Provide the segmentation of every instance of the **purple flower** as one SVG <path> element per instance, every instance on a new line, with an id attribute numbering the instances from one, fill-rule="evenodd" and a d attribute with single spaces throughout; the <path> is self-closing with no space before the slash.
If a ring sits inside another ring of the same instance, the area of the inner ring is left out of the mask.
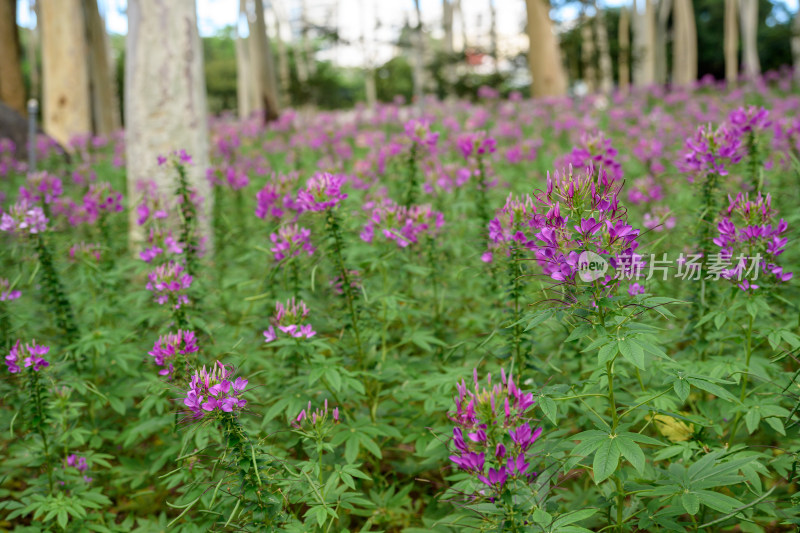
<path id="1" fill-rule="evenodd" d="M 170 333 L 160 337 L 155 343 L 152 350 L 148 354 L 152 356 L 156 365 L 166 368 L 159 370 L 159 375 L 172 377 L 174 373 L 173 365 L 171 361 L 177 354 L 187 355 L 199 351 L 196 341 L 195 333 L 191 331 L 178 330 L 178 333 Z"/>
<path id="2" fill-rule="evenodd" d="M 184 405 L 191 411 L 193 419 L 200 419 L 209 416 L 218 416 L 223 413 L 236 413 L 248 403 L 241 397 L 248 383 L 246 379 L 238 377 L 235 381 L 231 381 L 233 369 L 217 361 L 209 372 L 204 366 L 193 375 L 190 385 L 183 400 Z"/>
<path id="3" fill-rule="evenodd" d="M 183 266 L 171 260 L 169 263 L 160 266 L 148 274 L 148 282 L 146 286 L 147 290 L 152 291 L 156 302 L 162 305 L 168 302 L 176 309 L 190 302 L 186 293 L 192 284 L 192 276 L 184 272 Z"/>
<path id="4" fill-rule="evenodd" d="M 285 305 L 281 302 L 276 302 L 276 312 L 272 319 L 273 324 L 268 327 L 263 333 L 267 344 L 278 338 L 275 327 L 281 332 L 293 338 L 304 338 L 308 339 L 312 337 L 316 334 L 311 325 L 304 322 L 309 313 L 309 309 L 302 300 L 298 302 L 294 297 L 286 301 Z"/>
<path id="5" fill-rule="evenodd" d="M 347 198 L 347 194 L 341 193 L 341 188 L 345 180 L 345 176 L 322 172 L 318 172 L 307 181 L 306 188 L 298 192 L 297 200 L 298 208 L 303 211 L 322 211 L 336 206 L 342 200 Z"/>
<path id="6" fill-rule="evenodd" d="M 312 411 L 312 405 L 309 400 L 307 407 L 300 412 L 295 418 L 291 425 L 298 430 L 304 430 L 314 428 L 319 429 L 325 426 L 328 420 L 329 408 L 327 398 L 324 402 L 323 407 Z M 335 407 L 330 411 L 333 424 L 339 423 L 339 408 Z"/>
<path id="7" fill-rule="evenodd" d="M 313 255 L 315 248 L 311 245 L 310 230 L 305 228 L 301 228 L 296 224 L 290 224 L 279 228 L 278 233 L 272 233 L 269 239 L 273 242 L 273 246 L 270 250 L 273 254 L 275 261 L 280 262 L 287 258 L 298 257 L 304 252 L 308 255 Z"/>
<path id="8" fill-rule="evenodd" d="M 21 341 L 18 340 L 5 358 L 6 364 L 10 373 L 17 373 L 21 371 L 20 362 L 26 368 L 32 367 L 33 371 L 38 371 L 42 368 L 49 366 L 49 362 L 42 357 L 49 352 L 50 348 L 46 346 L 36 344 L 34 339 L 30 344 L 21 345 Z"/>
<path id="9" fill-rule="evenodd" d="M 21 297 L 21 292 L 12 288 L 10 283 L 8 279 L 4 278 L 0 278 L 0 301 L 11 301 L 17 299 Z"/>
<path id="10" fill-rule="evenodd" d="M 44 232 L 47 228 L 48 219 L 45 217 L 44 212 L 41 207 L 36 206 L 32 206 L 23 198 L 13 205 L 8 212 L 0 213 L 0 231 L 12 233 L 18 232 L 24 234 L 36 234 Z"/>

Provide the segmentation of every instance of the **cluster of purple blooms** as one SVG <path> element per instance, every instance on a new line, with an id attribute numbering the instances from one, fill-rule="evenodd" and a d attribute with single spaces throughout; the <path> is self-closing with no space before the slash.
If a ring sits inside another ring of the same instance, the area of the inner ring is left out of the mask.
<path id="1" fill-rule="evenodd" d="M 345 176 L 338 174 L 333 174 L 325 172 L 318 172 L 307 180 L 306 187 L 298 192 L 297 199 L 297 206 L 300 211 L 323 211 L 335 207 L 342 200 L 347 198 L 347 194 L 340 191 L 345 181 Z"/>
<path id="2" fill-rule="evenodd" d="M 783 236 L 788 229 L 788 225 L 784 219 L 775 222 L 777 214 L 771 207 L 771 196 L 759 194 L 755 200 L 750 200 L 748 193 L 740 193 L 734 198 L 729 198 L 730 204 L 718 224 L 718 235 L 713 242 L 720 247 L 722 259 L 732 263 L 732 268 L 723 270 L 722 277 L 730 280 L 739 281 L 738 285 L 743 291 L 759 289 L 759 285 L 752 283 L 757 277 L 757 271 L 751 279 L 742 279 L 746 273 L 748 260 L 758 259 L 756 267 L 775 276 L 776 281 L 781 282 L 791 280 L 793 272 L 784 272 L 783 267 L 776 264 L 778 258 L 784 251 L 789 239 Z"/>
<path id="3" fill-rule="evenodd" d="M 448 415 L 455 424 L 453 432 L 454 455 L 448 457 L 458 468 L 474 475 L 494 493 L 489 498 L 497 498 L 509 480 L 530 481 L 536 474 L 530 467 L 529 451 L 542 432 L 542 428 L 532 428 L 526 413 L 534 404 L 533 394 L 524 392 L 515 385 L 513 377 L 501 370 L 501 382 L 492 384 L 491 374 L 487 375 L 486 386 L 481 390 L 476 368 L 473 372 L 473 390 L 469 389 L 464 381 L 457 385 L 458 396 L 455 400 L 456 411 Z"/>
<path id="4" fill-rule="evenodd" d="M 83 479 L 86 483 L 90 483 L 94 479 L 85 474 L 88 469 L 87 461 L 85 457 L 74 454 L 70 454 L 66 459 L 65 463 L 64 468 L 68 467 L 72 467 L 77 469 L 79 473 L 83 475 Z"/>
<path id="5" fill-rule="evenodd" d="M 148 354 L 154 358 L 155 364 L 163 368 L 159 371 L 159 375 L 173 377 L 175 373 L 173 361 L 178 353 L 184 356 L 199 351 L 196 338 L 195 333 L 191 331 L 178 330 L 178 333 L 169 333 L 159 338 L 154 344 L 153 348 Z"/>
<path id="6" fill-rule="evenodd" d="M 271 182 L 266 184 L 256 195 L 256 209 L 255 213 L 258 218 L 265 219 L 269 217 L 275 219 L 280 219 L 289 210 L 296 209 L 297 207 L 292 191 L 298 179 L 297 173 L 291 173 L 286 175 L 282 174 L 277 175 L 273 174 Z"/>
<path id="7" fill-rule="evenodd" d="M 493 262 L 495 254 L 499 253 L 509 257 L 513 248 L 530 248 L 529 244 L 533 244 L 531 239 L 525 234 L 525 230 L 535 225 L 536 215 L 536 208 L 531 197 L 527 195 L 523 198 L 516 198 L 510 193 L 504 206 L 496 212 L 496 217 L 489 222 L 489 250 L 480 257 L 483 261 L 489 263 Z"/>
<path id="8" fill-rule="evenodd" d="M 311 243 L 310 237 L 311 233 L 308 229 L 299 227 L 297 224 L 288 224 L 278 229 L 277 233 L 273 233 L 269 236 L 273 244 L 270 250 L 273 254 L 275 261 L 278 263 L 288 258 L 297 257 L 305 253 L 310 256 L 315 252 L 315 248 Z"/>
<path id="9" fill-rule="evenodd" d="M 310 324 L 304 322 L 309 313 L 309 309 L 303 301 L 297 301 L 294 297 L 287 301 L 285 306 L 282 302 L 276 302 L 276 312 L 272 319 L 273 322 L 263 334 L 267 343 L 274 341 L 278 338 L 275 327 L 281 332 L 293 338 L 304 338 L 308 339 L 314 336 L 316 333 Z"/>
<path id="10" fill-rule="evenodd" d="M 167 163 L 168 160 L 171 160 L 176 163 L 184 165 L 192 163 L 192 157 L 187 153 L 185 149 L 183 149 L 174 152 L 168 156 L 161 155 L 157 157 L 157 162 L 160 167 Z"/>
<path id="11" fill-rule="evenodd" d="M 619 181 L 623 179 L 623 171 L 621 163 L 617 159 L 618 155 L 618 151 L 612 147 L 611 140 L 605 136 L 603 132 L 598 132 L 591 134 L 585 131 L 581 136 L 580 141 L 580 145 L 575 147 L 566 157 L 561 166 L 566 167 L 571 165 L 575 169 L 583 169 L 588 167 L 603 168 L 614 180 Z"/>
<path id="12" fill-rule="evenodd" d="M 329 411 L 328 406 L 328 400 L 325 399 L 323 409 L 317 408 L 316 410 L 312 410 L 312 405 L 309 400 L 307 407 L 300 412 L 292 423 L 292 426 L 299 430 L 305 425 L 315 426 L 324 424 L 327 420 Z M 331 410 L 331 416 L 334 423 L 338 423 L 340 418 L 339 409 L 340 408 L 336 407 Z"/>
<path id="13" fill-rule="evenodd" d="M 488 154 L 496 153 L 497 148 L 497 143 L 495 139 L 484 132 L 478 132 L 474 133 L 465 133 L 459 136 L 456 142 L 458 148 L 465 160 L 473 156 L 479 157 Z"/>
<path id="14" fill-rule="evenodd" d="M 710 174 L 725 176 L 729 173 L 729 167 L 741 161 L 743 155 L 742 151 L 741 130 L 729 124 L 724 124 L 712 129 L 711 125 L 699 127 L 691 138 L 686 140 L 686 150 L 678 164 L 680 171 L 687 173 L 690 183 L 697 177 L 703 178 Z"/>
<path id="15" fill-rule="evenodd" d="M 430 128 L 430 120 L 412 119 L 405 123 L 404 130 L 406 135 L 416 146 L 425 147 L 431 151 L 435 149 L 440 133 L 432 132 Z"/>
<path id="16" fill-rule="evenodd" d="M 31 204 L 42 202 L 49 205 L 62 196 L 63 192 L 63 185 L 61 179 L 54 175 L 45 171 L 31 173 L 27 175 L 25 185 L 21 186 L 19 190 L 19 197 Z"/>
<path id="17" fill-rule="evenodd" d="M 5 358 L 6 364 L 10 373 L 17 373 L 21 371 L 20 363 L 25 368 L 32 367 L 34 371 L 38 371 L 42 368 L 49 366 L 49 362 L 43 358 L 49 351 L 50 347 L 36 344 L 35 340 L 29 344 L 21 345 L 21 341 L 17 340 L 15 344 L 11 349 L 9 354 Z"/>
<path id="18" fill-rule="evenodd" d="M 15 300 L 21 297 L 21 291 L 12 288 L 9 280 L 5 278 L 0 278 L 0 302 L 6 301 L 10 301 Z"/>
<path id="19" fill-rule="evenodd" d="M 182 265 L 171 260 L 170 262 L 159 266 L 148 274 L 148 282 L 145 288 L 153 292 L 156 302 L 162 305 L 168 302 L 176 309 L 190 302 L 186 293 L 191 286 L 193 280 L 192 276 L 187 273 Z"/>
<path id="20" fill-rule="evenodd" d="M 184 405 L 192 412 L 192 418 L 196 420 L 204 417 L 236 412 L 242 409 L 246 404 L 246 400 L 241 397 L 249 381 L 241 377 L 232 380 L 233 369 L 217 361 L 209 372 L 205 366 L 195 372 L 191 380 L 189 389 L 183 401 Z"/>
<path id="21" fill-rule="evenodd" d="M 97 262 L 101 261 L 101 246 L 96 243 L 91 243 L 81 242 L 72 245 L 68 252 L 69 259 L 72 263 L 82 259 Z"/>
<path id="22" fill-rule="evenodd" d="M 444 225 L 444 217 L 442 213 L 432 210 L 431 205 L 413 205 L 408 207 L 402 206 L 389 199 L 385 199 L 372 209 L 372 213 L 360 235 L 362 240 L 369 243 L 373 242 L 376 228 L 380 230 L 381 234 L 387 239 L 396 243 L 399 247 L 404 248 L 419 241 L 420 236 L 426 233 L 432 236 Z"/>
<path id="23" fill-rule="evenodd" d="M 44 232 L 47 228 L 48 218 L 46 217 L 42 208 L 38 206 L 32 205 L 22 197 L 21 199 L 11 206 L 8 212 L 3 212 L 0 216 L 0 230 L 11 233 L 32 234 L 38 234 Z"/>

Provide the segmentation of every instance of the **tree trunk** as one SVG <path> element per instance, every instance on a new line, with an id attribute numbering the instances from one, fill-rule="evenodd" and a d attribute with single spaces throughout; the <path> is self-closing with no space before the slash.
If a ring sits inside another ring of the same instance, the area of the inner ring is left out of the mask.
<path id="1" fill-rule="evenodd" d="M 672 7 L 672 0 L 659 0 L 655 36 L 655 81 L 659 84 L 666 84 L 669 72 L 667 58 L 668 23 Z"/>
<path id="2" fill-rule="evenodd" d="M 459 16 L 459 25 L 462 42 L 462 51 L 466 51 L 468 48 L 468 36 L 466 20 L 463 11 L 462 7 L 461 0 L 454 0 L 453 7 L 454 13 L 457 12 Z"/>
<path id="3" fill-rule="evenodd" d="M 561 58 L 561 53 L 557 37 L 553 32 L 552 25 L 549 15 L 550 4 L 548 0 L 526 0 L 527 16 L 527 31 L 529 39 L 529 48 L 528 59 L 532 80 L 531 93 L 533 97 L 556 96 L 566 95 L 567 90 L 567 81 Z"/>
<path id="4" fill-rule="evenodd" d="M 414 42 L 413 47 L 414 51 L 413 58 L 412 74 L 413 80 L 413 94 L 415 102 L 418 106 L 422 106 L 424 94 L 425 78 L 423 52 L 424 43 L 423 43 L 422 20 L 421 15 L 420 0 L 414 0 L 417 23 L 414 32 Z"/>
<path id="5" fill-rule="evenodd" d="M 674 58 L 673 69 L 673 84 L 686 86 L 693 84 L 697 77 L 697 44 L 696 27 L 693 8 L 691 0 L 674 0 L 674 21 L 673 54 Z"/>
<path id="6" fill-rule="evenodd" d="M 106 136 L 112 133 L 119 128 L 119 111 L 114 102 L 115 87 L 113 82 L 112 71 L 112 64 L 104 22 L 98 10 L 97 0 L 84 0 L 89 52 L 88 56 L 91 94 L 93 125 L 93 130 L 96 134 Z"/>
<path id="7" fill-rule="evenodd" d="M 45 132 L 64 146 L 68 146 L 68 142 L 74 135 L 88 133 L 92 130 L 88 52 L 83 4 L 82 0 L 40 0 L 39 11 L 41 27 L 43 82 L 43 121 Z"/>
<path id="8" fill-rule="evenodd" d="M 21 51 L 18 31 L 16 22 L 17 0 L 0 0 L 0 100 L 10 107 L 24 116 L 26 115 L 26 100 L 20 59 Z"/>
<path id="9" fill-rule="evenodd" d="M 236 41 L 235 45 L 237 65 L 237 101 L 238 115 L 240 119 L 246 119 L 251 116 L 255 108 L 255 93 L 254 89 L 255 85 L 252 78 L 253 74 L 249 49 L 249 29 L 246 35 L 242 35 L 242 28 L 245 27 L 249 28 L 246 6 L 246 0 L 240 0 L 239 5 L 238 22 L 236 28 Z"/>
<path id="10" fill-rule="evenodd" d="M 140 194 L 136 185 L 143 180 L 154 180 L 162 193 L 173 198 L 176 188 L 176 171 L 166 165 L 158 166 L 157 157 L 183 149 L 192 157 L 192 164 L 187 167 L 189 183 L 204 200 L 202 210 L 205 215 L 198 218 L 200 233 L 207 238 L 207 249 L 211 250 L 209 219 L 213 200 L 210 186 L 205 173 L 209 165 L 209 149 L 206 96 L 203 63 L 203 51 L 197 28 L 197 21 L 194 0 L 128 0 L 128 32 L 126 44 L 125 109 L 128 191 L 131 206 L 136 204 Z M 135 242 L 142 238 L 134 210 L 130 209 L 131 238 Z"/>
<path id="11" fill-rule="evenodd" d="M 794 18 L 791 42 L 791 46 L 793 58 L 794 76 L 795 81 L 800 85 L 800 11 L 799 9 Z"/>
<path id="12" fill-rule="evenodd" d="M 760 64 L 757 46 L 758 8 L 758 0 L 739 0 L 740 15 L 742 39 L 742 53 L 743 71 L 748 78 L 753 79 L 760 75 Z"/>
<path id="13" fill-rule="evenodd" d="M 628 9 L 623 6 L 620 13 L 618 43 L 619 41 L 619 89 L 622 94 L 627 95 L 629 91 L 630 79 L 630 17 Z"/>
<path id="14" fill-rule="evenodd" d="M 271 6 L 275 21 L 275 33 L 278 61 L 278 69 L 280 84 L 281 106 L 286 107 L 290 106 L 290 70 L 287 50 L 281 34 L 282 23 L 281 21 L 283 13 L 278 11 L 277 2 L 272 2 Z"/>
<path id="15" fill-rule="evenodd" d="M 652 85 L 655 81 L 655 34 L 656 28 L 654 7 L 651 0 L 644 0 L 643 9 L 639 6 L 642 2 L 634 3 L 635 10 L 634 25 L 634 59 L 633 80 L 635 86 L 642 87 Z"/>
<path id="16" fill-rule="evenodd" d="M 603 93 L 608 94 L 612 92 L 614 87 L 612 62 L 610 57 L 608 36 L 605 17 L 603 12 L 599 7 L 596 0 L 594 0 L 595 14 L 595 32 L 597 40 L 597 46 L 600 80 L 600 89 Z"/>
<path id="17" fill-rule="evenodd" d="M 590 21 L 584 12 L 580 16 L 579 22 L 581 27 L 580 31 L 581 39 L 581 53 L 583 76 L 583 80 L 589 93 L 594 93 L 597 88 L 595 68 L 594 64 L 595 60 L 594 38 Z"/>
<path id="18" fill-rule="evenodd" d="M 737 13 L 737 4 L 736 0 L 725 0 L 724 27 L 724 46 L 725 68 L 725 79 L 728 84 L 732 84 L 736 82 L 738 77 L 738 42 L 739 38 L 738 34 Z"/>
<path id="19" fill-rule="evenodd" d="M 277 83 L 273 58 L 269 38 L 267 34 L 264 15 L 263 0 L 252 0 L 248 5 L 248 17 L 250 22 L 249 49 L 256 99 L 256 110 L 263 111 L 265 120 L 270 121 L 277 119 L 280 113 Z"/>

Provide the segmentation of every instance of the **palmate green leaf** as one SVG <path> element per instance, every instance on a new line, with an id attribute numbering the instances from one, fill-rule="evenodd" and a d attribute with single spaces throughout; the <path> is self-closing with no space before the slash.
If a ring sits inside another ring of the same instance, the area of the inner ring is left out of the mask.
<path id="1" fill-rule="evenodd" d="M 692 515 L 696 515 L 699 511 L 700 505 L 700 500 L 696 493 L 690 492 L 684 492 L 681 496 L 681 504 L 688 514 Z"/>
<path id="2" fill-rule="evenodd" d="M 720 512 L 727 513 L 735 509 L 743 506 L 744 504 L 732 497 L 708 490 L 698 490 L 697 493 L 700 502 L 710 508 Z"/>
<path id="3" fill-rule="evenodd" d="M 612 342 L 601 347 L 598 351 L 598 365 L 602 366 L 613 359 L 617 355 L 619 348 L 619 344 L 616 342 Z"/>
<path id="4" fill-rule="evenodd" d="M 618 341 L 618 349 L 625 359 L 632 363 L 641 370 L 645 370 L 645 364 L 644 351 L 642 347 L 632 339 L 626 339 Z"/>
<path id="5" fill-rule="evenodd" d="M 639 473 L 643 473 L 645 465 L 645 456 L 639 445 L 627 436 L 617 436 L 615 439 L 621 453 Z"/>
<path id="6" fill-rule="evenodd" d="M 764 423 L 765 422 L 777 432 L 784 436 L 786 435 L 786 433 L 783 421 L 778 418 L 774 417 L 769 417 L 764 419 Z"/>
<path id="7" fill-rule="evenodd" d="M 736 403 L 740 403 L 740 401 L 732 394 L 721 386 L 706 380 L 694 377 L 687 377 L 686 379 L 691 385 L 710 393 L 720 398 Z"/>
<path id="8" fill-rule="evenodd" d="M 690 386 L 688 382 L 682 377 L 678 377 L 673 383 L 673 387 L 676 394 L 681 401 L 685 402 L 689 395 L 690 391 Z"/>
<path id="9" fill-rule="evenodd" d="M 538 397 L 538 404 L 544 415 L 555 425 L 557 425 L 557 405 L 555 401 L 550 398 L 543 395 Z"/>
<path id="10" fill-rule="evenodd" d="M 747 429 L 749 434 L 751 434 L 758 429 L 758 426 L 761 419 L 761 413 L 757 406 L 749 409 L 745 416 L 745 421 Z"/>
<path id="11" fill-rule="evenodd" d="M 602 443 L 595 453 L 593 465 L 594 479 L 595 484 L 598 484 L 612 475 L 616 471 L 619 461 L 621 453 L 619 447 L 617 446 L 616 439 L 609 438 Z"/>

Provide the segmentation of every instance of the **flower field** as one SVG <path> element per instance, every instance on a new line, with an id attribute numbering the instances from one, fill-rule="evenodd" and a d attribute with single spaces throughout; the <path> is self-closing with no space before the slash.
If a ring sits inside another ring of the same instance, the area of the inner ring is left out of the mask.
<path id="1" fill-rule="evenodd" d="M 5 364 L 0 371 L 0 531 L 297 531 L 461 532 L 796 531 L 799 524 L 800 293 L 793 275 L 800 265 L 795 233 L 800 221 L 800 98 L 784 73 L 730 91 L 708 82 L 669 92 L 653 89 L 624 96 L 542 100 L 503 99 L 486 87 L 477 102 L 429 100 L 419 107 L 391 104 L 344 113 L 284 112 L 275 123 L 211 118 L 211 199 L 197 195 L 187 173 L 195 164 L 191 153 L 162 154 L 158 162 L 174 178 L 171 188 L 126 183 L 124 135 L 75 138 L 65 154 L 57 144 L 39 138 L 36 171 L 14 158 L 12 143 L 0 140 L 0 338 Z"/>

